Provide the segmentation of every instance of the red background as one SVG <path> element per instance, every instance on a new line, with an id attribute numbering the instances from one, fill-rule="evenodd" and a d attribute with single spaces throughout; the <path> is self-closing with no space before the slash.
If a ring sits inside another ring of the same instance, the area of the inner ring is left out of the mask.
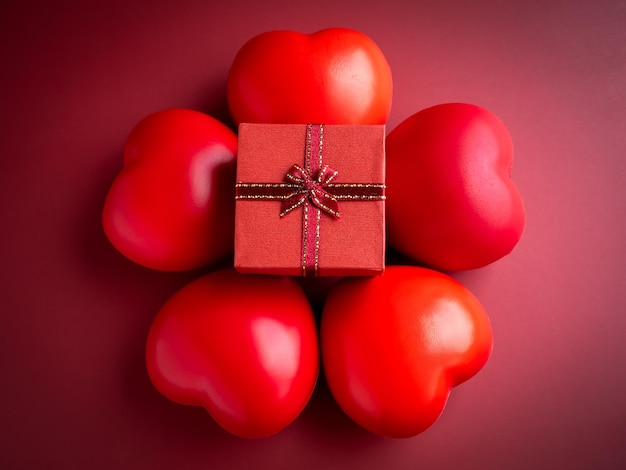
<path id="1" fill-rule="evenodd" d="M 482 1 L 322 0 L 311 2 L 238 0 L 233 2 L 120 0 L 85 2 L 62 0 L 55 2 L 4 1 L 0 15 L 0 157 L 0 263 L 0 468 L 92 469 L 231 468 L 455 468 L 516 469 L 528 468 L 609 469 L 626 467 L 626 319 L 624 182 L 626 178 L 626 3 L 615 0 Z M 179 406 L 161 397 L 150 385 L 143 363 L 143 347 L 150 322 L 161 305 L 174 291 L 201 273 L 169 274 L 144 269 L 121 257 L 104 238 L 99 215 L 108 186 L 121 167 L 121 151 L 127 133 L 138 120 L 156 110 L 172 107 L 198 108 L 226 121 L 225 78 L 233 55 L 248 38 L 270 29 L 291 29 L 309 33 L 332 25 L 359 29 L 377 42 L 387 57 L 394 73 L 394 99 L 389 129 L 419 109 L 441 102 L 464 101 L 481 105 L 498 114 L 511 130 L 517 151 L 513 174 L 526 201 L 528 216 L 525 234 L 512 255 L 486 268 L 456 275 L 477 294 L 491 316 L 495 339 L 494 355 L 480 374 L 454 391 L 442 418 L 424 434 L 404 441 L 379 438 L 364 432 L 340 412 L 322 382 L 301 417 L 285 431 L 267 440 L 245 441 L 226 434 L 201 409 Z"/>

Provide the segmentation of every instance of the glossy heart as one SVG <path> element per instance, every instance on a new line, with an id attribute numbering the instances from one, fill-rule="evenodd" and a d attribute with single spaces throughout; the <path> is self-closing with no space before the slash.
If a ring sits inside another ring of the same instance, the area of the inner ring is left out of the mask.
<path id="1" fill-rule="evenodd" d="M 113 245 L 128 258 L 144 266 L 160 270 L 177 271 L 197 268 L 227 257 L 233 250 L 235 162 L 237 147 L 236 135 L 223 124 L 209 116 L 196 111 L 180 109 L 171 109 L 155 113 L 142 120 L 130 133 L 124 151 L 124 167 L 111 186 L 105 202 L 102 217 L 105 233 Z"/>
<path id="2" fill-rule="evenodd" d="M 240 50 L 233 61 L 228 78 L 228 103 L 234 122 L 356 124 L 385 124 L 390 111 L 392 95 L 392 84 L 390 67 L 380 49 L 370 38 L 359 32 L 343 28 L 330 28 L 311 34 L 305 34 L 289 31 L 272 31 L 261 34 L 248 41 Z"/>
<path id="3" fill-rule="evenodd" d="M 511 178 L 513 151 L 512 141 L 507 128 L 493 113 L 474 105 L 458 103 L 449 103 L 435 106 L 416 113 L 397 126 L 386 139 L 387 161 L 387 234 L 389 244 L 403 254 L 437 269 L 452 271 L 478 268 L 489 264 L 510 253 L 521 237 L 525 222 L 525 213 L 523 201 Z"/>
<path id="4" fill-rule="evenodd" d="M 259 438 L 275 434 L 295 420 L 311 397 L 318 375 L 319 363 L 317 331 L 314 317 L 305 295 L 294 279 L 284 277 L 239 275 L 233 269 L 211 273 L 193 282 L 176 293 L 160 310 L 151 327 L 146 346 L 147 369 L 154 385 L 163 395 L 178 403 L 204 407 L 221 427 L 240 437 Z"/>
<path id="5" fill-rule="evenodd" d="M 469 379 L 479 371 L 489 358 L 492 348 L 492 333 L 489 320 L 479 302 L 464 286 L 444 274 L 424 268 L 390 265 L 382 276 L 367 278 L 354 278 L 341 281 L 329 295 L 323 311 L 321 327 L 321 346 L 324 370 L 330 390 L 340 406 L 355 422 L 374 433 L 389 437 L 410 437 L 422 432 L 434 423 L 443 411 L 451 388 Z"/>

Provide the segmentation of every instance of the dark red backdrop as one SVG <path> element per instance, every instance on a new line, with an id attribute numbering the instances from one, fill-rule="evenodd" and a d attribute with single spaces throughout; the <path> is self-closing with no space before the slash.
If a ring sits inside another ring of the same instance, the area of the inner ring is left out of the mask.
<path id="1" fill-rule="evenodd" d="M 626 178 L 626 7 L 622 1 L 560 0 L 517 2 L 319 0 L 312 2 L 238 0 L 233 2 L 120 0 L 88 2 L 65 0 L 54 2 L 4 2 L 0 15 L 0 201 L 1 215 L 0 238 L 0 468 L 53 469 L 360 468 L 606 469 L 626 467 L 626 354 L 623 347 L 626 330 L 624 265 L 626 261 L 624 185 Z M 529 211 L 525 235 L 512 255 L 485 269 L 456 275 L 476 293 L 491 316 L 495 337 L 495 352 L 483 372 L 454 391 L 442 418 L 425 434 L 406 440 L 386 440 L 366 433 L 341 414 L 322 383 L 302 416 L 284 432 L 267 440 L 247 441 L 226 435 L 202 410 L 172 404 L 152 389 L 143 366 L 143 346 L 149 325 L 158 308 L 177 289 L 200 273 L 171 274 L 149 271 L 126 260 L 109 245 L 100 228 L 100 210 L 109 184 L 121 166 L 121 150 L 127 133 L 142 116 L 171 106 L 199 109 L 226 120 L 225 79 L 232 56 L 247 39 L 265 30 L 288 29 L 310 32 L 333 25 L 359 29 L 378 42 L 393 68 L 395 93 L 390 129 L 417 110 L 443 101 L 468 101 L 493 110 L 510 128 L 516 147 L 515 177 Z"/>

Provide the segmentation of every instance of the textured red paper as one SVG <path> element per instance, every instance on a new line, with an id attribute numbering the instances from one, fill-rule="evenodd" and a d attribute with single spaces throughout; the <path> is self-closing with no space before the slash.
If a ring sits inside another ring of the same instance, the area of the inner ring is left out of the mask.
<path id="1" fill-rule="evenodd" d="M 280 218 L 280 201 L 252 200 L 237 200 L 235 223 L 235 267 L 242 273 L 297 275 L 302 275 L 302 209 L 298 209 Z M 373 275 L 382 273 L 384 269 L 385 234 L 384 229 L 384 200 L 376 201 L 339 201 L 340 219 L 322 213 L 320 223 L 319 269 L 317 274 L 322 276 Z M 237 169 L 237 181 L 241 183 L 282 183 L 287 172 L 295 164 L 302 165 L 305 159 L 306 139 L 306 125 L 294 124 L 244 124 L 239 125 L 239 145 Z M 357 126 L 324 125 L 323 162 L 339 172 L 333 183 L 384 183 L 385 176 L 384 125 Z"/>

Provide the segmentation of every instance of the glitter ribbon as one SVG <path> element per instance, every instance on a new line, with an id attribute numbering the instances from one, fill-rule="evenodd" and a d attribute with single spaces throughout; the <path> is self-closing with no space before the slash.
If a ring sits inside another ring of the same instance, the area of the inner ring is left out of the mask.
<path id="1" fill-rule="evenodd" d="M 386 185 L 375 183 L 332 183 L 339 173 L 327 165 L 323 165 L 323 149 L 324 125 L 307 124 L 304 167 L 294 164 L 287 172 L 282 183 L 249 183 L 237 182 L 236 187 L 236 200 L 281 200 L 280 218 L 302 206 L 302 251 L 301 264 L 303 276 L 314 276 L 318 275 L 320 243 L 320 226 L 322 212 L 336 219 L 340 218 L 339 201 L 376 201 L 385 199 L 384 190 Z"/>

